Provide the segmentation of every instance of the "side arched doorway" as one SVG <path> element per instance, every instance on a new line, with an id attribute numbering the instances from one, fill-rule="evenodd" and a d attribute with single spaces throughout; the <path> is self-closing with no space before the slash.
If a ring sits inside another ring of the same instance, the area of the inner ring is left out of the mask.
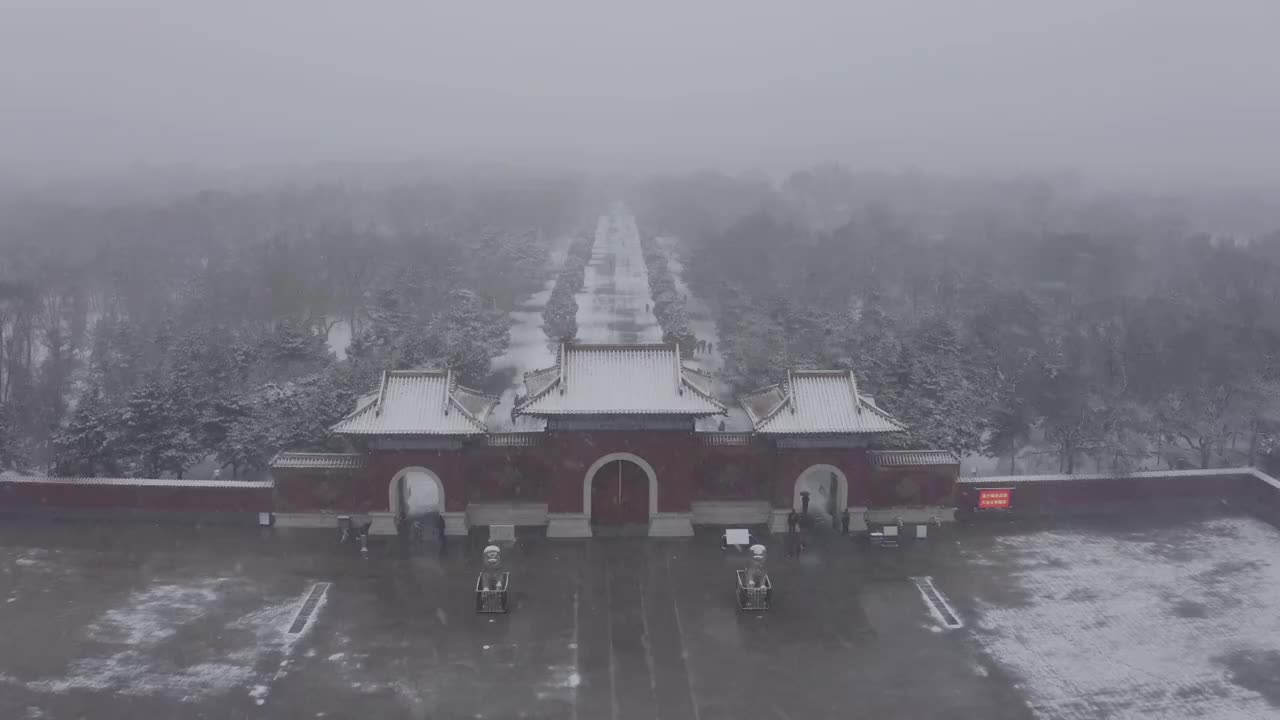
<path id="1" fill-rule="evenodd" d="M 798 513 L 805 512 L 805 493 L 809 494 L 807 511 L 814 519 L 834 526 L 839 516 L 848 506 L 848 482 L 843 472 L 832 465 L 818 464 L 807 468 L 796 478 L 793 495 L 793 509 Z"/>
<path id="2" fill-rule="evenodd" d="M 651 466 L 640 457 L 626 453 L 616 453 L 600 458 L 590 467 L 584 479 L 584 511 L 593 525 L 614 525 L 648 523 L 657 508 L 657 491 L 656 476 Z"/>
<path id="3" fill-rule="evenodd" d="M 389 489 L 389 509 L 399 524 L 407 518 L 419 518 L 429 514 L 443 512 L 445 507 L 445 498 L 443 484 L 437 475 L 429 469 L 421 467 L 408 467 L 399 471 L 392 479 Z"/>

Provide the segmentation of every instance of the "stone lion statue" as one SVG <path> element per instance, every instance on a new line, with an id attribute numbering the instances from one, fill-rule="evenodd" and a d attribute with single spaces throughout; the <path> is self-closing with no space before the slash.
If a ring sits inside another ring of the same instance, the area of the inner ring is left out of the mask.
<path id="1" fill-rule="evenodd" d="M 483 552 L 483 560 L 481 572 L 481 586 L 482 590 L 497 591 L 504 590 L 503 570 L 501 560 L 501 549 L 495 545 L 488 545 Z"/>

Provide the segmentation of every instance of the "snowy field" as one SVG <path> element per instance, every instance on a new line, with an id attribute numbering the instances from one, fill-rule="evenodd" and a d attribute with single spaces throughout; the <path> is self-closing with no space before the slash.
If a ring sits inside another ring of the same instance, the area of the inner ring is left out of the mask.
<path id="1" fill-rule="evenodd" d="M 1133 530 L 1074 527 L 998 537 L 988 546 L 963 548 L 963 555 L 982 573 L 995 573 L 976 591 L 977 639 L 993 661 L 1014 676 L 1037 717 L 1057 719 L 1114 718 L 1277 718 L 1280 714 L 1280 535 L 1269 523 L 1245 517 L 1203 519 Z"/>
<path id="2" fill-rule="evenodd" d="M 652 312 L 652 300 L 635 218 L 619 207 L 612 212 L 599 218 L 591 259 L 586 269 L 583 289 L 576 297 L 579 307 L 577 318 L 579 341 L 585 343 L 661 343 L 662 331 Z"/>

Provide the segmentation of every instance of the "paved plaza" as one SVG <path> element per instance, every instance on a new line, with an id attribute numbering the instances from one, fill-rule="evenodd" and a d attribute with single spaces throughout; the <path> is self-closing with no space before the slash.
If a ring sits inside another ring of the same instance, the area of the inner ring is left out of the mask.
<path id="1" fill-rule="evenodd" d="M 386 539 L 364 558 L 325 532 L 6 519 L 0 526 L 0 718 L 264 717 L 491 718 L 896 718 L 1275 717 L 1280 711 L 1280 532 L 1243 515 L 1166 514 L 1137 526 L 1119 516 L 1038 526 L 992 525 L 962 527 L 924 544 L 891 550 L 867 548 L 840 537 L 820 538 L 798 559 L 786 557 L 785 544 L 771 541 L 770 575 L 778 589 L 775 608 L 765 615 L 740 613 L 734 604 L 733 573 L 746 559 L 709 532 L 681 542 L 626 538 L 577 541 L 523 540 L 506 553 L 513 584 L 513 611 L 503 617 L 474 614 L 472 593 L 482 539 L 452 542 L 445 554 L 428 545 L 408 550 Z M 925 585 L 939 593 L 927 603 Z"/>

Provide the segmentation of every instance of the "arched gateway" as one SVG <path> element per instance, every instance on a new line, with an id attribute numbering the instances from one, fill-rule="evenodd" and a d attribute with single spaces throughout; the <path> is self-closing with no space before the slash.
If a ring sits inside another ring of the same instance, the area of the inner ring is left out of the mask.
<path id="1" fill-rule="evenodd" d="M 796 478 L 793 494 L 793 510 L 800 512 L 804 511 L 804 492 L 809 494 L 808 513 L 829 522 L 835 520 L 848 506 L 848 481 L 843 472 L 837 467 L 826 464 L 816 464 L 807 468 Z"/>
<path id="2" fill-rule="evenodd" d="M 443 512 L 445 508 L 444 488 L 440 478 L 432 471 L 425 467 L 405 467 L 393 477 L 389 487 L 389 508 L 394 518 L 399 522 L 407 518 L 419 517 L 434 512 Z"/>
<path id="3" fill-rule="evenodd" d="M 648 523 L 657 510 L 657 478 L 652 466 L 640 457 L 629 453 L 613 453 L 600 458 L 590 466 L 584 478 L 583 504 L 584 512 L 593 525 L 611 524 Z"/>

